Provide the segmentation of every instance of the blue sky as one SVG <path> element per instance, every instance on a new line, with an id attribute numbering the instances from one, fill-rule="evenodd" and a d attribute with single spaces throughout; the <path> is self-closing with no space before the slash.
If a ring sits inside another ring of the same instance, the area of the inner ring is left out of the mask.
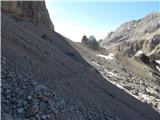
<path id="1" fill-rule="evenodd" d="M 138 2 L 140 1 L 133 2 L 135 1 L 129 2 L 125 1 L 117 2 L 119 1 L 107 2 L 104 1 L 100 2 L 63 2 L 65 1 L 60 2 L 50 1 L 46 1 L 46 5 L 50 15 L 52 21 L 55 27 L 55 30 L 58 32 L 74 41 L 80 41 L 82 37 L 85 34 L 88 38 L 90 35 L 94 35 L 99 41 L 99 39 L 103 39 L 107 34 L 109 31 L 114 30 L 123 23 L 134 19 L 139 19 L 154 11 L 160 11 L 160 2 L 156 1 L 144 1 Z"/>

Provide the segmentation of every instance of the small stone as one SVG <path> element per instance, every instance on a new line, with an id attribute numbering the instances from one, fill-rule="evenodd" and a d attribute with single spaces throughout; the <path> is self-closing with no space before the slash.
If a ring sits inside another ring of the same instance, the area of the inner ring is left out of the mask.
<path id="1" fill-rule="evenodd" d="M 157 103 L 156 104 L 156 108 L 160 110 L 160 102 L 159 102 Z"/>
<path id="2" fill-rule="evenodd" d="M 36 85 L 37 83 L 38 82 L 33 82 L 33 85 Z"/>
<path id="3" fill-rule="evenodd" d="M 133 89 L 132 86 L 128 86 L 126 85 L 122 87 L 126 88 L 128 90 L 132 90 Z"/>
<path id="4" fill-rule="evenodd" d="M 17 111 L 17 113 L 23 113 L 24 111 L 24 109 L 22 108 L 18 108 Z"/>
<path id="5" fill-rule="evenodd" d="M 49 90 L 48 87 L 47 87 L 43 85 L 36 85 L 35 87 L 35 91 L 48 91 Z"/>
<path id="6" fill-rule="evenodd" d="M 38 105 L 34 105 L 32 106 L 27 110 L 27 114 L 28 116 L 32 116 L 36 114 L 39 110 L 39 109 Z"/>
<path id="7" fill-rule="evenodd" d="M 42 96 L 39 96 L 39 99 L 44 102 L 46 102 L 50 99 L 46 96 L 44 95 L 40 95 Z"/>
<path id="8" fill-rule="evenodd" d="M 28 95 L 28 99 L 31 99 L 33 97 L 29 96 Z"/>
<path id="9" fill-rule="evenodd" d="M 27 101 L 24 101 L 23 104 L 24 105 L 26 106 L 27 105 Z"/>
<path id="10" fill-rule="evenodd" d="M 26 86 L 22 86 L 23 89 L 26 89 L 28 87 Z"/>
<path id="11" fill-rule="evenodd" d="M 14 120 L 14 118 L 10 115 L 6 113 L 3 113 L 1 117 L 3 118 L 1 119 L 8 120 Z"/>
<path id="12" fill-rule="evenodd" d="M 45 120 L 50 118 L 50 115 L 43 115 L 41 116 L 42 120 Z"/>

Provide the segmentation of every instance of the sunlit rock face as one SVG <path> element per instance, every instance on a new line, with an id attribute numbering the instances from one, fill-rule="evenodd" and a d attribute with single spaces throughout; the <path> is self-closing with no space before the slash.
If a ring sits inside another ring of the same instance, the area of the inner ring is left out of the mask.
<path id="1" fill-rule="evenodd" d="M 159 47 L 160 39 L 159 35 L 160 31 L 160 13 L 158 12 L 153 12 L 142 18 L 137 20 L 133 20 L 126 22 L 121 25 L 113 32 L 108 33 L 108 34 L 105 39 L 100 42 L 100 45 L 110 50 L 118 51 L 122 53 L 126 56 L 130 57 L 134 56 L 137 51 L 142 50 L 143 50 L 144 53 L 147 54 L 160 58 L 157 53 L 159 53 Z"/>
<path id="2" fill-rule="evenodd" d="M 53 25 L 49 17 L 49 15 L 46 7 L 45 6 L 45 2 L 43 1 L 24 1 L 26 2 L 20 1 L 2 1 L 1 4 L 1 10 L 5 12 L 5 11 L 10 13 L 16 16 L 27 19 L 32 20 L 33 23 L 44 26 L 54 29 Z"/>

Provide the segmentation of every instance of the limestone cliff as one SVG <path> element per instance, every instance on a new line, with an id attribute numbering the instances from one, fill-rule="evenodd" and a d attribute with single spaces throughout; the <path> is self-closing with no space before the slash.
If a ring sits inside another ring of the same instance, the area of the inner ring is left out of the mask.
<path id="1" fill-rule="evenodd" d="M 41 25 L 54 29 L 53 25 L 49 17 L 49 15 L 45 5 L 45 2 L 43 1 L 24 1 L 26 2 L 20 1 L 2 1 L 1 4 L 1 10 L 5 12 L 8 12 L 16 16 L 17 16 L 31 20 L 32 22 L 36 24 Z"/>
<path id="2" fill-rule="evenodd" d="M 127 22 L 123 24 L 119 27 L 113 32 L 111 32 L 107 35 L 105 39 L 101 41 L 100 45 L 108 49 L 111 49 L 115 51 L 119 51 L 124 53 L 124 55 L 131 57 L 135 55 L 137 51 L 141 50 L 146 54 L 153 55 L 157 57 L 158 58 L 160 58 L 159 53 L 159 49 L 160 39 L 159 35 L 160 31 L 160 13 L 158 12 L 153 12 L 143 18 L 138 20 L 134 20 Z"/>

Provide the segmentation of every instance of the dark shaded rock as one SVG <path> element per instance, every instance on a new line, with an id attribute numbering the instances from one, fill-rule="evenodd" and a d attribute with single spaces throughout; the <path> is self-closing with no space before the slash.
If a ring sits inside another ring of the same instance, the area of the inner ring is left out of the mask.
<path id="1" fill-rule="evenodd" d="M 150 63 L 150 58 L 144 54 L 142 54 L 139 56 L 143 63 L 147 64 L 148 66 Z"/>
<path id="2" fill-rule="evenodd" d="M 36 114 L 39 110 L 38 104 L 37 106 L 36 104 L 31 106 L 27 109 L 27 116 L 30 117 Z"/>
<path id="3" fill-rule="evenodd" d="M 88 39 L 85 35 L 82 37 L 81 43 L 94 50 L 99 50 L 100 49 L 99 44 L 94 36 L 90 36 Z"/>
<path id="4" fill-rule="evenodd" d="M 97 41 L 95 37 L 92 35 L 88 38 L 88 41 L 95 43 Z"/>
<path id="5" fill-rule="evenodd" d="M 1 119 L 4 120 L 15 120 L 12 116 L 6 113 L 2 113 Z"/>
<path id="6" fill-rule="evenodd" d="M 65 52 L 65 54 L 66 54 L 75 60 L 78 61 L 78 58 L 75 53 L 69 52 Z"/>
<path id="7" fill-rule="evenodd" d="M 88 39 L 85 34 L 82 38 L 81 43 L 87 44 L 88 43 Z"/>

